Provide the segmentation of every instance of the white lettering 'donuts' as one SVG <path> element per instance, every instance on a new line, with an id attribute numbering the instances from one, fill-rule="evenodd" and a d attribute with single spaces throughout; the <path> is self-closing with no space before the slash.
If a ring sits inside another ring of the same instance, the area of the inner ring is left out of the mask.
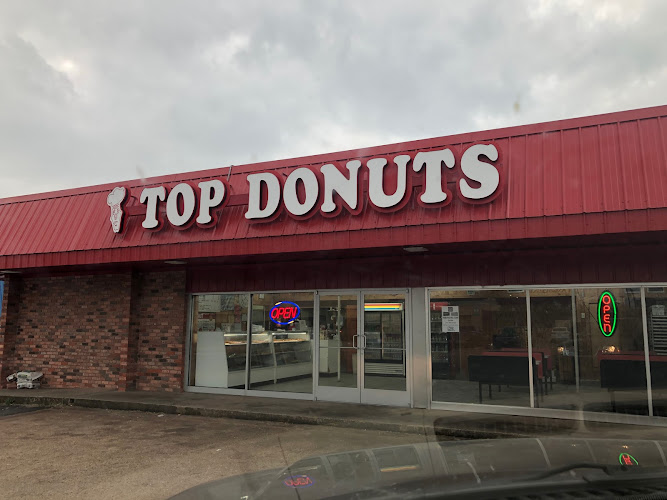
<path id="1" fill-rule="evenodd" d="M 442 188 L 442 163 L 451 170 L 455 165 L 455 158 L 450 148 L 438 151 L 419 152 L 415 157 L 413 163 L 413 170 L 417 172 L 421 171 L 422 167 L 426 165 L 425 174 L 425 187 L 423 192 L 420 197 L 421 202 L 427 204 L 433 204 L 445 202 L 447 198 L 447 194 Z"/>
<path id="2" fill-rule="evenodd" d="M 268 218 L 274 215 L 279 206 L 281 194 L 281 188 L 279 180 L 274 174 L 268 173 L 260 173 L 256 174 L 251 174 L 246 177 L 249 184 L 249 192 L 248 209 L 245 215 L 245 219 L 259 219 Z M 265 185 L 267 189 L 267 198 L 265 207 L 261 209 L 261 201 L 262 185 Z"/>
<path id="3" fill-rule="evenodd" d="M 369 172 L 369 196 L 370 200 L 377 208 L 388 209 L 400 204 L 403 200 L 406 194 L 407 163 L 410 159 L 410 155 L 399 155 L 393 159 L 398 168 L 397 173 L 397 184 L 396 191 L 390 195 L 386 194 L 383 187 L 384 173 L 387 160 L 383 158 L 377 158 L 368 160 L 367 165 Z"/>
<path id="4" fill-rule="evenodd" d="M 324 177 L 324 200 L 321 206 L 321 211 L 328 214 L 336 211 L 337 207 L 333 199 L 334 192 L 346 203 L 351 210 L 356 210 L 358 205 L 358 173 L 362 163 L 358 160 L 352 160 L 347 163 L 346 167 L 349 173 L 349 177 L 346 176 L 332 164 L 323 165 L 320 170 Z"/>
<path id="5" fill-rule="evenodd" d="M 476 188 L 472 187 L 466 179 L 461 179 L 459 185 L 460 192 L 463 197 L 472 200 L 482 200 L 494 194 L 499 185 L 500 179 L 499 172 L 495 166 L 480 160 L 478 156 L 483 155 L 492 161 L 496 161 L 499 155 L 495 146 L 491 144 L 476 144 L 468 148 L 464 153 L 461 159 L 461 169 L 465 176 L 474 181 L 479 183 L 480 187 Z"/>
<path id="6" fill-rule="evenodd" d="M 121 205 L 126 196 L 126 189 L 123 187 L 116 187 L 107 195 L 107 203 L 111 210 L 110 220 L 112 225 L 112 229 L 114 233 L 120 233 L 122 229 L 122 225 L 124 213 Z"/>
<path id="7" fill-rule="evenodd" d="M 317 202 L 319 187 L 317 177 L 312 171 L 307 168 L 298 168 L 291 173 L 285 182 L 283 196 L 285 207 L 290 214 L 297 216 L 303 216 L 310 212 Z M 305 199 L 302 203 L 299 199 L 297 193 L 297 184 L 299 180 L 303 183 L 305 191 Z"/>

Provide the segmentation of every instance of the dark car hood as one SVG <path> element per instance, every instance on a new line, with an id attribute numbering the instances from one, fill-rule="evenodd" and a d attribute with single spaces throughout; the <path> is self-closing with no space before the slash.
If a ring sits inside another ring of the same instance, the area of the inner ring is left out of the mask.
<path id="1" fill-rule="evenodd" d="M 427 482 L 438 479 L 440 486 L 478 486 L 521 478 L 575 464 L 595 464 L 637 469 L 667 471 L 667 441 L 590 439 L 559 438 L 526 438 L 427 443 L 368 449 L 310 457 L 296 462 L 288 467 L 228 478 L 194 487 L 173 497 L 180 500 L 191 499 L 320 499 L 394 484 Z"/>

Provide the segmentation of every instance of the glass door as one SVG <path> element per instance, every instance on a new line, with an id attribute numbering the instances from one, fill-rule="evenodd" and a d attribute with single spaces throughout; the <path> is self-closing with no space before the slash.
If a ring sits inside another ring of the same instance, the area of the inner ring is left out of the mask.
<path id="1" fill-rule="evenodd" d="M 331 401 L 354 402 L 360 402 L 360 389 L 359 312 L 360 297 L 358 293 L 350 293 L 344 294 L 319 294 L 318 308 L 319 326 L 319 365 L 317 395 L 318 399 Z"/>
<path id="2" fill-rule="evenodd" d="M 406 292 L 388 292 L 326 293 L 318 295 L 319 341 L 319 367 L 317 389 L 317 399 L 332 401 L 408 406 L 410 402 L 407 379 L 408 365 L 407 311 Z"/>
<path id="3" fill-rule="evenodd" d="M 405 293 L 374 293 L 362 293 L 363 303 L 363 328 L 360 337 L 360 348 L 362 352 L 360 370 L 363 375 L 361 383 L 361 403 L 397 405 L 401 406 L 410 404 L 407 380 L 408 366 L 406 324 L 407 303 Z"/>

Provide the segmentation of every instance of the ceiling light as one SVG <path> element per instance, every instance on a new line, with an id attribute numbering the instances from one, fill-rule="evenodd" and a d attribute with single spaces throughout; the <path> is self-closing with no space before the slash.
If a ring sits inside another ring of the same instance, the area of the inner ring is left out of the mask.
<path id="1" fill-rule="evenodd" d="M 188 262 L 185 261 L 177 260 L 168 260 L 164 261 L 165 264 L 176 265 L 184 265 Z"/>
<path id="2" fill-rule="evenodd" d="M 411 246 L 407 247 L 403 247 L 403 250 L 407 252 L 414 253 L 421 253 L 426 252 L 429 250 L 427 248 L 420 246 Z"/>

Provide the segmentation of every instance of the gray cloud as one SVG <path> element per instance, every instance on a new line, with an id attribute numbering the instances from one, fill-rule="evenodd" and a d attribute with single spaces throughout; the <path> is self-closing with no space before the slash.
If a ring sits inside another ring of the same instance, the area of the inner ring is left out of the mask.
<path id="1" fill-rule="evenodd" d="M 0 6 L 0 197 L 133 178 L 339 150 L 468 131 L 662 104 L 666 103 L 667 73 L 662 22 L 667 16 L 667 5 L 662 1 L 600 2 L 542 0 L 538 2 L 193 2 L 6 2 Z"/>

